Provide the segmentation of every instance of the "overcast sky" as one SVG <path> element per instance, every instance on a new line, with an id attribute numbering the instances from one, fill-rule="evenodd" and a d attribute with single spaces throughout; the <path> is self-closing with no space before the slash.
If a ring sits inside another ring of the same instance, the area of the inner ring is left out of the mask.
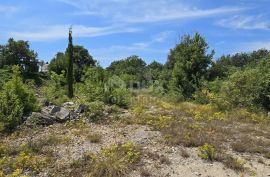
<path id="1" fill-rule="evenodd" d="M 10 37 L 29 41 L 31 48 L 37 52 L 41 60 L 50 61 L 58 51 L 64 51 L 67 46 L 68 29 L 71 24 L 73 27 L 73 32 L 74 44 L 82 45 L 87 48 L 92 56 L 99 61 L 102 66 L 107 66 L 114 60 L 125 58 L 131 55 L 138 55 L 148 63 L 154 60 L 164 63 L 166 61 L 169 49 L 173 48 L 183 34 L 193 34 L 198 31 L 205 37 L 211 48 L 216 51 L 215 59 L 223 54 L 227 54 L 244 51 L 250 51 L 261 48 L 265 48 L 270 49 L 270 0 L 0 0 L 0 43 L 4 45 Z"/>

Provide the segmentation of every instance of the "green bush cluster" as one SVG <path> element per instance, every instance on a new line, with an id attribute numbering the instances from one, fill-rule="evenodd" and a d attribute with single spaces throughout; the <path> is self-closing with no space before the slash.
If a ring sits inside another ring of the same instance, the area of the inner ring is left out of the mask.
<path id="1" fill-rule="evenodd" d="M 12 71 L 13 69 L 13 74 L 12 79 L 5 84 L 4 83 L 3 89 L 0 93 L 0 126 L 2 130 L 6 131 L 10 131 L 12 130 L 18 125 L 22 122 L 22 115 L 25 115 L 33 111 L 38 111 L 39 107 L 37 100 L 33 91 L 25 84 L 24 84 L 20 75 L 19 67 L 17 66 L 13 66 Z"/>

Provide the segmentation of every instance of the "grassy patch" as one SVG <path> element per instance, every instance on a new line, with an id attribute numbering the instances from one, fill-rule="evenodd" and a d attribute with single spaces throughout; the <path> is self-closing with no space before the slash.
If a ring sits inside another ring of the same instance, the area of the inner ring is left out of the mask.
<path id="1" fill-rule="evenodd" d="M 92 143 L 97 143 L 101 142 L 101 140 L 102 136 L 100 134 L 94 133 L 89 133 L 91 134 L 87 135 L 87 140 L 88 140 Z"/>
<path id="2" fill-rule="evenodd" d="M 134 165 L 135 164 L 140 160 L 141 152 L 139 148 L 133 144 L 131 143 L 124 143 L 126 144 L 122 144 L 114 145 L 110 147 L 103 149 L 100 153 L 96 154 L 90 153 L 86 153 L 79 163 L 78 161 L 75 162 L 73 161 L 71 166 L 73 167 L 72 174 L 76 174 L 76 172 L 83 172 L 92 176 L 99 177 L 119 177 L 124 175 L 128 173 Z"/>

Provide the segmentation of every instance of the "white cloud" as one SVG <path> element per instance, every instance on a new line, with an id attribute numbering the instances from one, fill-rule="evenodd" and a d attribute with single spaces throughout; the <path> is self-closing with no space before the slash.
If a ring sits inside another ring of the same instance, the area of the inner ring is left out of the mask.
<path id="1" fill-rule="evenodd" d="M 18 32 L 11 32 L 7 34 L 7 36 L 11 36 L 15 38 L 16 39 L 22 39 L 32 41 L 46 41 L 67 38 L 68 30 L 70 26 L 68 25 L 57 25 L 55 26 L 47 27 L 43 27 L 40 29 L 34 31 Z M 94 27 L 79 25 L 74 25 L 72 26 L 73 30 L 73 36 L 76 37 L 92 37 L 101 36 L 119 33 L 128 33 L 137 32 L 141 30 L 142 29 L 120 26 L 116 26 L 98 27 Z"/>
<path id="2" fill-rule="evenodd" d="M 223 19 L 216 23 L 216 25 L 221 26 L 226 28 L 239 29 L 253 30 L 257 29 L 264 30 L 270 30 L 270 22 L 264 21 L 261 18 L 263 17 L 259 16 L 234 16 L 234 17 L 226 19 Z"/>
<path id="3" fill-rule="evenodd" d="M 156 35 L 155 34 L 153 41 L 158 42 L 163 42 L 167 39 L 174 34 L 174 31 L 165 31 L 160 33 Z"/>
<path id="4" fill-rule="evenodd" d="M 270 51 L 270 40 L 265 40 L 267 41 L 258 41 L 245 43 L 241 46 L 243 46 L 242 49 L 242 50 L 247 51 L 252 51 L 260 49 L 269 49 Z"/>
<path id="5" fill-rule="evenodd" d="M 110 19 L 110 20 L 118 22 L 132 23 L 155 22 L 159 22 L 175 20 L 191 18 L 195 18 L 212 16 L 220 14 L 236 12 L 243 10 L 242 8 L 236 7 L 223 7 L 207 9 L 200 9 L 183 3 L 178 0 L 164 0 L 146 1 L 138 0 L 106 0 L 108 1 L 94 0 L 89 1 L 87 0 L 79 0 L 75 1 L 71 0 L 57 0 L 59 1 L 73 6 L 78 9 L 75 14 L 86 15 L 95 15 Z"/>

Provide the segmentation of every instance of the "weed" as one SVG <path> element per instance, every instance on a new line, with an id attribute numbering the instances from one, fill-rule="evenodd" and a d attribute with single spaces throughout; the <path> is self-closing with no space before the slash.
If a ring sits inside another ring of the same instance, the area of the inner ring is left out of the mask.
<path id="1" fill-rule="evenodd" d="M 209 144 L 205 144 L 205 145 L 199 148 L 199 157 L 205 160 L 214 161 L 216 157 L 216 150 L 213 146 Z"/>
<path id="2" fill-rule="evenodd" d="M 88 140 L 92 143 L 97 143 L 101 142 L 101 140 L 102 136 L 100 134 L 94 133 L 90 133 L 92 134 L 87 135 L 87 140 Z"/>
<path id="3" fill-rule="evenodd" d="M 190 156 L 191 155 L 187 152 L 188 151 L 182 148 L 180 152 L 182 157 L 185 158 L 189 158 Z"/>

